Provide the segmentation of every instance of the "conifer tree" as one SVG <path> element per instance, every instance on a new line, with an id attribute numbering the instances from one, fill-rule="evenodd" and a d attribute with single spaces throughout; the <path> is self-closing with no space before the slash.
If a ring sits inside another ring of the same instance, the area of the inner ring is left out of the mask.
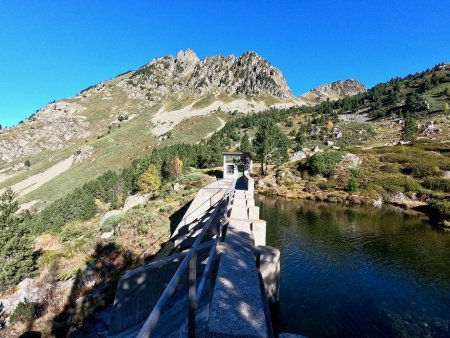
<path id="1" fill-rule="evenodd" d="M 249 137 L 247 133 L 244 133 L 244 134 L 241 141 L 240 147 L 240 151 L 246 153 L 251 153 L 253 149 L 252 150 L 252 146 L 250 142 Z"/>
<path id="2" fill-rule="evenodd" d="M 417 123 L 416 119 L 409 113 L 407 113 L 404 126 L 402 132 L 402 138 L 407 141 L 414 141 L 416 138 L 416 134 L 418 130 Z"/>
<path id="3" fill-rule="evenodd" d="M 262 120 L 256 133 L 253 143 L 256 153 L 261 163 L 261 174 L 263 175 L 267 174 L 268 163 L 280 163 L 288 159 L 287 149 L 289 141 L 286 136 L 278 126 L 271 120 Z"/>
<path id="4" fill-rule="evenodd" d="M 9 187 L 0 197 L 0 291 L 4 291 L 15 285 L 28 276 L 33 271 L 35 262 L 29 228 L 23 223 L 21 218 L 16 213 L 19 207 L 15 194 Z"/>

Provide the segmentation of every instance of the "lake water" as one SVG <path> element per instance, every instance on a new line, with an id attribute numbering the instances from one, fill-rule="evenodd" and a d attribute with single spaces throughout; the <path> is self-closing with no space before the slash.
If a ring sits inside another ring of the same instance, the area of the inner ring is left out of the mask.
<path id="1" fill-rule="evenodd" d="M 267 220 L 267 244 L 281 250 L 281 277 L 279 323 L 280 330 L 312 337 L 450 337 L 450 233 L 439 231 L 431 226 L 424 217 L 409 216 L 392 208 L 351 208 L 340 205 L 268 197 L 259 195 L 256 202 L 261 208 L 260 218 Z"/>

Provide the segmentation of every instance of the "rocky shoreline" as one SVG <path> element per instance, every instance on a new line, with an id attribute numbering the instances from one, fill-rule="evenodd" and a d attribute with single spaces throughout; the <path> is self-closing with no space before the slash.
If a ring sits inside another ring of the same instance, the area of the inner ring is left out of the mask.
<path id="1" fill-rule="evenodd" d="M 390 206 L 404 213 L 411 215 L 425 215 L 429 217 L 431 216 L 426 212 L 428 204 L 425 202 L 418 200 L 413 200 L 402 194 L 392 194 L 391 199 L 384 199 L 380 197 L 376 199 L 366 196 L 349 192 L 336 190 L 324 191 L 321 190 L 312 192 L 302 191 L 295 191 L 284 188 L 286 187 L 266 188 L 257 188 L 256 193 L 261 195 L 282 197 L 288 199 L 295 200 L 295 199 L 342 204 L 348 206 L 360 206 L 380 208 L 384 205 Z M 436 225 L 449 230 L 449 225 L 442 223 L 437 223 Z"/>

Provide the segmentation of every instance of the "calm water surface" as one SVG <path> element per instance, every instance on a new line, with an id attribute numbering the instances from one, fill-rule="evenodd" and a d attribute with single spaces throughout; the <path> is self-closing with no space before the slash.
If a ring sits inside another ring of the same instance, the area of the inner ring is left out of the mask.
<path id="1" fill-rule="evenodd" d="M 302 201 L 291 201 L 273 197 L 257 196 L 258 204 L 261 208 L 261 218 L 267 221 L 267 245 L 279 248 L 281 252 L 280 326 L 283 331 L 300 334 L 310 337 L 450 337 L 450 234 L 434 230 L 424 218 L 406 215 L 391 208 L 348 208 L 341 205 Z"/>

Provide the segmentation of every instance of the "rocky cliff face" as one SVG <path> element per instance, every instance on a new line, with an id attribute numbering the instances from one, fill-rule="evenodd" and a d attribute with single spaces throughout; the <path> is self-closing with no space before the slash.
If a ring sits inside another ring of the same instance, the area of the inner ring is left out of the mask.
<path id="1" fill-rule="evenodd" d="M 312 104 L 318 103 L 328 100 L 336 100 L 342 98 L 346 96 L 352 96 L 363 92 L 367 90 L 367 86 L 356 80 L 351 79 L 343 81 L 337 81 L 330 84 L 324 84 L 319 86 L 300 96 L 300 99 Z"/>

